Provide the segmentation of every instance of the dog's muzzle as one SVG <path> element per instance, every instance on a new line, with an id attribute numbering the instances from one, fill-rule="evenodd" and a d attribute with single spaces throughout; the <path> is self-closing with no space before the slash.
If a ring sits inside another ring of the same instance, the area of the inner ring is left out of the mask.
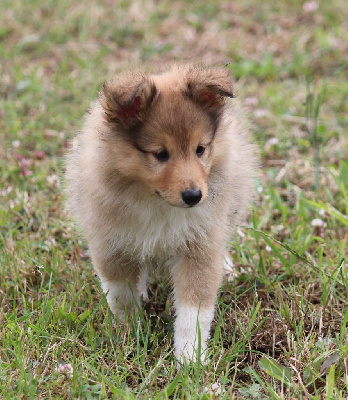
<path id="1" fill-rule="evenodd" d="M 202 193 L 200 189 L 187 189 L 189 190 L 185 190 L 181 193 L 183 201 L 188 205 L 192 207 L 193 206 L 200 202 L 200 201 L 202 197 Z"/>

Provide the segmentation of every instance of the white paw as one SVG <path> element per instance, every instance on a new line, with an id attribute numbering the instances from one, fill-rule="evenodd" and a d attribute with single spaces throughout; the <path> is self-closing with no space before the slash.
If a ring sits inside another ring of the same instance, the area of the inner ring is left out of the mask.
<path id="1" fill-rule="evenodd" d="M 145 302 L 148 301 L 147 283 L 148 277 L 148 272 L 146 268 L 143 268 L 140 274 L 139 280 L 137 284 L 137 290 L 141 299 Z"/>
<path id="2" fill-rule="evenodd" d="M 196 307 L 184 305 L 179 305 L 177 302 L 176 307 L 176 315 L 174 338 L 175 354 L 179 362 L 184 362 L 185 359 L 188 362 L 196 362 L 199 354 L 202 363 L 205 361 L 205 351 L 207 346 L 206 343 L 208 339 L 212 320 L 214 315 L 214 307 L 207 309 L 200 309 Z M 200 349 L 200 354 L 197 353 Z"/>
<path id="3" fill-rule="evenodd" d="M 204 344 L 204 346 L 199 349 L 196 345 L 196 343 L 191 343 L 187 342 L 182 349 L 180 349 L 178 344 L 175 349 L 175 354 L 179 364 L 182 365 L 186 362 L 189 363 L 196 363 L 199 359 L 201 363 L 201 364 L 205 364 L 207 362 L 206 353 L 206 344 Z M 199 352 L 200 349 L 200 354 Z"/>
<path id="4" fill-rule="evenodd" d="M 140 296 L 136 288 L 130 286 L 129 282 L 118 282 L 102 281 L 101 284 L 103 290 L 106 294 L 106 298 L 110 309 L 114 315 L 118 317 L 118 319 L 124 322 L 126 318 L 126 316 L 133 312 L 134 310 L 139 308 L 140 300 Z"/>
<path id="5" fill-rule="evenodd" d="M 234 280 L 237 276 L 237 274 L 234 269 L 234 265 L 232 260 L 228 253 L 226 253 L 224 259 L 224 263 L 223 267 L 225 276 L 226 276 L 228 281 L 230 282 Z"/>

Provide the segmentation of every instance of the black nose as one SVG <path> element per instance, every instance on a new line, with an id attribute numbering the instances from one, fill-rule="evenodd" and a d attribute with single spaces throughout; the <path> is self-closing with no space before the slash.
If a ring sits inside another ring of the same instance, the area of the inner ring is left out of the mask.
<path id="1" fill-rule="evenodd" d="M 200 201 L 202 197 L 202 193 L 200 189 L 196 189 L 192 190 L 189 189 L 182 192 L 182 198 L 185 203 L 190 206 L 192 206 L 196 205 Z"/>

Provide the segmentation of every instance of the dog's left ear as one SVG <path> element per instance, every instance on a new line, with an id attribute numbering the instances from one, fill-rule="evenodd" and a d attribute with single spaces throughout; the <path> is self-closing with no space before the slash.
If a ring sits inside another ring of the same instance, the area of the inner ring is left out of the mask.
<path id="1" fill-rule="evenodd" d="M 231 78 L 226 68 L 197 69 L 193 67 L 187 70 L 187 95 L 202 107 L 208 111 L 218 113 L 222 108 L 225 102 L 224 98 L 226 97 L 235 98 L 232 86 Z"/>

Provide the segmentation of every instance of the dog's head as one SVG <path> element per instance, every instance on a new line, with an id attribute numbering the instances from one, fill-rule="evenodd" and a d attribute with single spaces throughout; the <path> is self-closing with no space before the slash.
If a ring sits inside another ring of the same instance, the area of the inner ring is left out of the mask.
<path id="1" fill-rule="evenodd" d="M 105 121 L 110 127 L 111 140 L 116 142 L 110 144 L 114 168 L 125 177 L 140 182 L 145 185 L 150 192 L 161 197 L 165 201 L 174 206 L 183 207 L 191 207 L 204 201 L 208 194 L 208 180 L 214 148 L 214 141 L 224 109 L 225 97 L 233 97 L 232 87 L 230 77 L 226 69 L 201 69 L 185 66 L 187 67 L 174 67 L 170 72 L 160 75 L 146 75 L 141 72 L 129 73 L 120 76 L 104 85 L 103 92 L 100 99 L 104 112 Z"/>

